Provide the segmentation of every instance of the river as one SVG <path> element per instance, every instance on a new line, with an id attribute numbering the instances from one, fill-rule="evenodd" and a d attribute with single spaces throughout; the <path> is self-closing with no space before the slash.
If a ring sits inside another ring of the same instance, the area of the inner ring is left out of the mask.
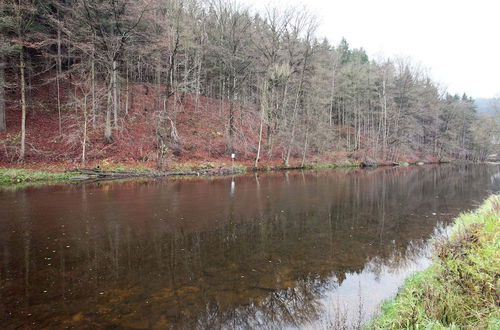
<path id="1" fill-rule="evenodd" d="M 491 193 L 500 191 L 500 167 L 496 165 L 445 165 L 322 171 L 298 171 L 251 174 L 233 177 L 117 181 L 0 188 L 0 324 L 1 328 L 126 328 L 130 329 L 165 328 L 303 328 L 307 329 L 334 328 L 346 322 L 355 326 L 369 319 L 383 300 L 393 296 L 405 277 L 429 264 L 430 236 L 443 232 L 455 216 L 478 205 Z"/>

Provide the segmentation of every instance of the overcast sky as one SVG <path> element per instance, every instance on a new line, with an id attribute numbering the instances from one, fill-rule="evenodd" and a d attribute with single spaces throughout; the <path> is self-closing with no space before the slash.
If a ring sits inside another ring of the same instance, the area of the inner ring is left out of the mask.
<path id="1" fill-rule="evenodd" d="M 329 0 L 241 0 L 256 9 L 262 9 L 271 4 L 278 7 L 285 6 L 305 7 L 319 19 L 318 37 L 325 36 L 336 45 L 344 36 L 352 47 L 363 47 L 372 58 L 400 56 L 410 57 L 415 62 L 427 68 L 434 80 L 453 93 L 466 93 L 476 98 L 500 96 L 500 0 Z"/>

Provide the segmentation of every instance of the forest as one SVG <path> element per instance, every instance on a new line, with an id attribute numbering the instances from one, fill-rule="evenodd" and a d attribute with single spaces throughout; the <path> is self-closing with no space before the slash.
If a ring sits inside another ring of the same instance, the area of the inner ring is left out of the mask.
<path id="1" fill-rule="evenodd" d="M 143 162 L 162 170 L 177 162 L 229 159 L 230 153 L 256 167 L 273 161 L 285 165 L 346 159 L 377 162 L 393 162 L 424 159 L 437 161 L 447 159 L 483 160 L 498 149 L 499 115 L 478 115 L 472 98 L 467 95 L 452 95 L 432 80 L 426 69 L 407 58 L 370 58 L 364 49 L 351 47 L 345 38 L 336 46 L 326 39 L 318 38 L 316 18 L 305 10 L 294 8 L 284 10 L 272 8 L 259 12 L 229 0 L 4 0 L 1 5 L 0 39 L 0 162 L 4 164 L 23 162 L 69 162 L 85 164 L 102 159 Z"/>

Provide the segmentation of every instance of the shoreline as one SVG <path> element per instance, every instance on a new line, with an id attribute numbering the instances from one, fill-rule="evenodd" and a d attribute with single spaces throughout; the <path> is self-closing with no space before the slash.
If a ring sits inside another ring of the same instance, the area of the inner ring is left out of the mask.
<path id="1" fill-rule="evenodd" d="M 379 314 L 367 326 L 373 329 L 397 329 L 410 327 L 418 329 L 439 328 L 469 328 L 494 329 L 500 325 L 500 310 L 497 304 L 497 289 L 500 265 L 498 257 L 500 242 L 500 194 L 493 194 L 477 209 L 461 215 L 455 219 L 447 237 L 434 238 L 435 244 L 431 266 L 408 277 L 394 298 L 383 303 Z"/>
<path id="2" fill-rule="evenodd" d="M 176 164 L 177 166 L 170 170 L 160 172 L 146 166 L 132 166 L 120 164 L 107 165 L 102 167 L 98 165 L 91 168 L 53 168 L 41 166 L 40 170 L 23 167 L 0 167 L 0 187 L 4 186 L 31 183 L 63 183 L 86 182 L 100 180 L 105 180 L 135 178 L 149 178 L 154 179 L 170 177 L 207 177 L 237 175 L 254 172 L 266 172 L 296 170 L 323 169 L 346 168 L 360 168 L 361 164 L 353 162 L 324 163 L 318 164 L 307 164 L 303 166 L 292 165 L 288 166 L 265 166 L 257 168 L 236 163 L 230 167 L 223 163 L 220 164 L 208 162 L 196 165 L 190 164 Z"/>
<path id="3" fill-rule="evenodd" d="M 449 161 L 427 162 L 423 161 L 403 162 L 369 163 L 350 160 L 338 162 L 307 163 L 303 165 L 292 164 L 288 166 L 267 164 L 258 167 L 250 166 L 240 163 L 229 166 L 225 163 L 211 162 L 205 162 L 197 164 L 189 163 L 174 163 L 171 170 L 159 172 L 145 164 L 137 164 L 133 165 L 118 163 L 99 165 L 89 168 L 71 168 L 60 165 L 54 166 L 47 164 L 30 164 L 32 167 L 0 167 L 0 187 L 5 186 L 32 183 L 68 183 L 131 178 L 159 178 L 188 176 L 205 177 L 235 175 L 254 172 L 267 172 L 297 170 L 318 170 L 350 168 L 401 167 L 451 163 L 455 164 L 468 163 L 474 163 L 469 161 Z M 32 169 L 33 165 L 36 165 L 37 169 Z"/>

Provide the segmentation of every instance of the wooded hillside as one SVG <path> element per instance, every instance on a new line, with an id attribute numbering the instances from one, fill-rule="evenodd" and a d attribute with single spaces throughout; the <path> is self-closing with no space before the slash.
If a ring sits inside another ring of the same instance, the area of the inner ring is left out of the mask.
<path id="1" fill-rule="evenodd" d="M 493 137 L 499 133 L 499 117 L 478 118 L 473 100 L 466 95 L 450 95 L 436 85 L 422 68 L 403 58 L 371 60 L 364 50 L 351 48 L 345 39 L 337 45 L 316 38 L 316 19 L 302 10 L 269 10 L 258 14 L 236 2 L 219 0 L 3 0 L 1 9 L 0 32 L 0 160 L 4 162 L 56 160 L 82 162 L 116 156 L 131 160 L 155 162 L 158 169 L 164 169 L 166 160 L 187 159 L 217 159 L 235 151 L 239 158 L 255 161 L 278 159 L 287 165 L 293 160 L 303 163 L 311 157 L 340 154 L 356 157 L 396 161 L 405 156 L 443 158 L 484 159 L 497 148 Z"/>

